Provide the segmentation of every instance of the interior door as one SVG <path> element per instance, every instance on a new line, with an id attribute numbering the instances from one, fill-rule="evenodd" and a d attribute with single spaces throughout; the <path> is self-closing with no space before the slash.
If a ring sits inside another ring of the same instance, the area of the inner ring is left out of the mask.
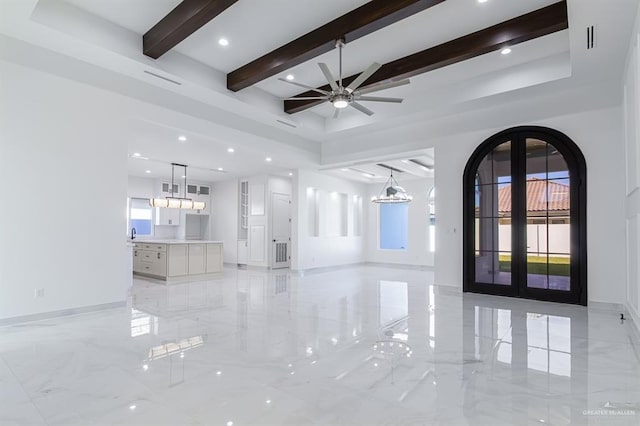
<path id="1" fill-rule="evenodd" d="M 272 196 L 272 252 L 272 260 L 271 265 L 272 269 L 285 268 L 290 266 L 291 223 L 291 201 L 289 195 L 273 193 Z"/>
<path id="2" fill-rule="evenodd" d="M 476 150 L 465 170 L 465 225 L 464 290 L 475 292 L 579 304 L 586 304 L 586 177 L 584 159 L 575 144 L 559 132 L 530 127 L 500 133 L 487 141 Z"/>

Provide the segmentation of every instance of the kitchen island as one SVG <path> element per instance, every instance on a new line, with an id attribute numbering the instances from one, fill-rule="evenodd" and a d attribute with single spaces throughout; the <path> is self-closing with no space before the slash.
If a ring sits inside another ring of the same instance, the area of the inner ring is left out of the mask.
<path id="1" fill-rule="evenodd" d="M 197 278 L 205 278 L 209 275 L 223 272 L 223 243 L 219 241 L 199 240 L 136 240 L 131 241 L 133 245 L 133 273 L 167 281 L 173 281 Z"/>

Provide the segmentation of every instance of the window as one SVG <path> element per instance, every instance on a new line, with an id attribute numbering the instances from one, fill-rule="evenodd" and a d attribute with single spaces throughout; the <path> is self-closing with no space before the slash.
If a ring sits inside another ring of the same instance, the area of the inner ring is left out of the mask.
<path id="1" fill-rule="evenodd" d="M 379 204 L 380 209 L 379 214 L 380 219 L 379 222 L 379 248 L 387 250 L 404 250 L 407 248 L 408 226 L 408 203 L 399 203 L 397 204 Z"/>
<path id="2" fill-rule="evenodd" d="M 128 214 L 129 220 L 128 233 L 132 228 L 136 228 L 136 235 L 153 235 L 152 220 L 152 210 L 148 199 L 138 198 L 131 198 L 129 202 L 129 209 Z"/>

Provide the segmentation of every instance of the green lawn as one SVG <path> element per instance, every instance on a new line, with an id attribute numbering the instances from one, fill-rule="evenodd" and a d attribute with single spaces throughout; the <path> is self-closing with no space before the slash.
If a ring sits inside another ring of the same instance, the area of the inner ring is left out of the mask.
<path id="1" fill-rule="evenodd" d="M 549 275 L 564 276 L 570 276 L 570 257 L 557 257 L 551 256 L 549 259 Z M 528 255 L 528 273 L 546 275 L 547 273 L 546 256 L 534 256 Z M 499 258 L 500 271 L 507 272 L 511 271 L 511 255 L 500 255 Z"/>

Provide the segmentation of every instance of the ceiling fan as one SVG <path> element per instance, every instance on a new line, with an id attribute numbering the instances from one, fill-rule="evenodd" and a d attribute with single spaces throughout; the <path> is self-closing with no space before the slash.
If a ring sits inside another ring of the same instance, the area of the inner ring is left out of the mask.
<path id="1" fill-rule="evenodd" d="M 337 118 L 341 109 L 350 106 L 369 116 L 375 113 L 356 101 L 386 102 L 393 103 L 401 103 L 403 99 L 399 98 L 368 96 L 364 95 L 374 92 L 408 84 L 410 80 L 406 79 L 367 86 L 359 89 L 360 85 L 364 82 L 379 69 L 382 65 L 374 62 L 354 80 L 345 87 L 343 86 L 342 73 L 342 49 L 344 45 L 344 39 L 337 39 L 336 46 L 339 50 L 339 78 L 337 82 L 331 73 L 328 67 L 325 63 L 317 63 L 331 87 L 331 91 L 324 90 L 303 84 L 281 78 L 278 80 L 314 91 L 319 93 L 322 96 L 306 97 L 294 97 L 283 100 L 321 100 L 331 102 L 336 109 L 332 118 Z"/>

